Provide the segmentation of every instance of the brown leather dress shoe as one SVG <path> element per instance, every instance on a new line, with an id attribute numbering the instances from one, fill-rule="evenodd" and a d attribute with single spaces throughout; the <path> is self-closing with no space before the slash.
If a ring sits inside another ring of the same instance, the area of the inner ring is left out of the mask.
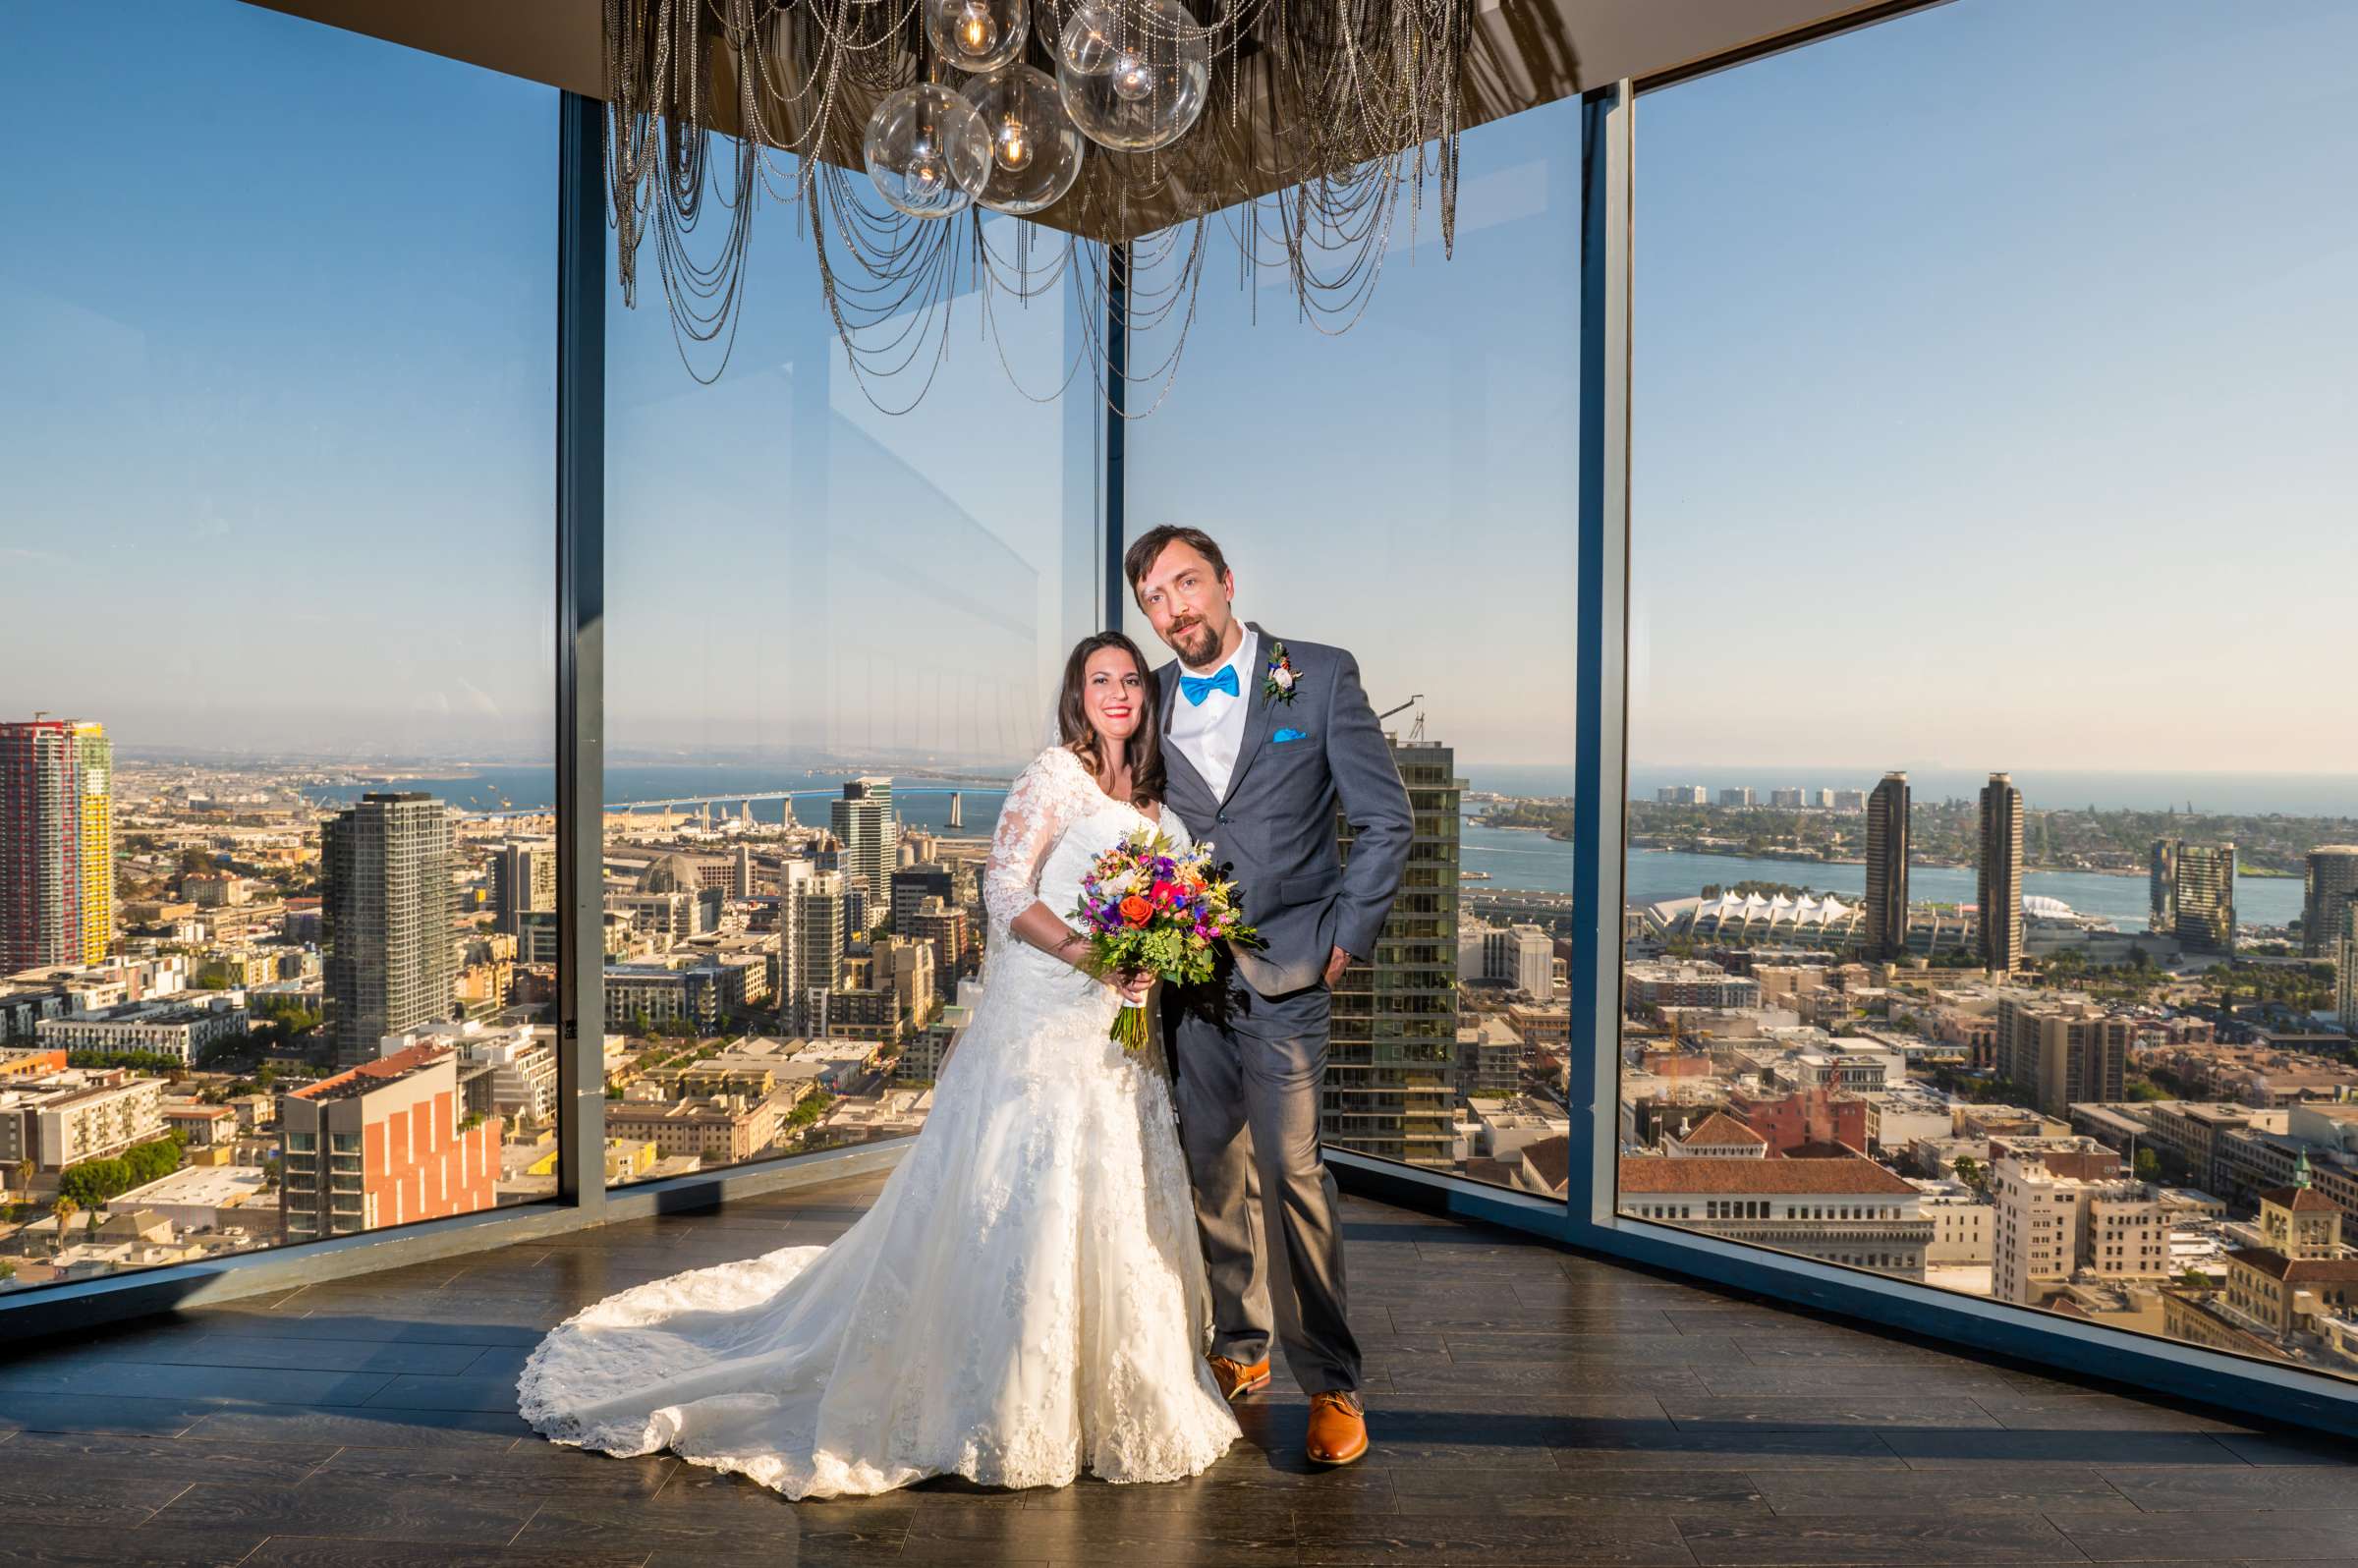
<path id="1" fill-rule="evenodd" d="M 1363 1411 L 1357 1395 L 1346 1391 L 1327 1391 L 1313 1395 L 1305 1453 L 1311 1462 L 1337 1467 L 1356 1461 L 1368 1451 L 1369 1441 Z"/>
<path id="2" fill-rule="evenodd" d="M 1230 1401 L 1266 1387 L 1270 1380 L 1270 1365 L 1266 1356 L 1255 1364 L 1245 1364 L 1225 1357 L 1213 1356 L 1207 1359 L 1223 1397 Z"/>

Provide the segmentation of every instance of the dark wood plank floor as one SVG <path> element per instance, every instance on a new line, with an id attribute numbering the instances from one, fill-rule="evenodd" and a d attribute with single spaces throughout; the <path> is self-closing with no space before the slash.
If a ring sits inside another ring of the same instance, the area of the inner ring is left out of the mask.
<path id="1" fill-rule="evenodd" d="M 1367 1354 L 1375 1452 L 1358 1467 L 1313 1475 L 1299 1456 L 1307 1407 L 1285 1383 L 1241 1409 L 1247 1440 L 1192 1484 L 1009 1494 L 938 1483 L 881 1498 L 802 1505 L 666 1458 L 619 1461 L 545 1444 L 513 1415 L 514 1375 L 537 1335 L 579 1305 L 647 1278 L 840 1233 L 875 1189 L 871 1179 L 312 1288 L 20 1355 L 0 1368 L 0 1561 L 12 1564 L 679 1565 L 823 1563 L 1686 1565 L 1803 1564 L 2358 1563 L 2358 1468 L 2335 1446 L 2099 1391 L 1570 1256 L 1514 1238 L 1355 1201 L 1349 1204 L 1353 1303 Z"/>

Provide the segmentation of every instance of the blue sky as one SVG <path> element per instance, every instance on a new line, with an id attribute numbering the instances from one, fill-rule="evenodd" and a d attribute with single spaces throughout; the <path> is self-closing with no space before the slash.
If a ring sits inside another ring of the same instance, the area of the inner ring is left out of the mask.
<path id="1" fill-rule="evenodd" d="M 0 629 L 0 711 L 66 710 L 102 718 L 130 745 L 388 748 L 546 741 L 552 708 L 548 647 L 554 92 L 223 0 L 143 1 L 99 28 L 80 7 L 10 6 L 0 89 L 23 116 L 11 240 L 0 264 L 0 471 L 9 475 L 0 545 L 11 609 Z"/>
<path id="2" fill-rule="evenodd" d="M 2358 360 L 2356 9 L 2335 0 L 1961 0 L 1942 9 L 1666 91 L 1640 106 L 1632 754 L 1643 761 L 2358 771 L 2338 627 L 2358 569 L 2351 363 Z M 554 92 L 221 0 L 134 5 L 139 49 L 52 8 L 16 7 L 0 74 L 36 168 L 0 265 L 0 709 L 92 713 L 133 745 L 547 754 Z M 1003 756 L 1030 746 L 1062 646 L 1091 619 L 1093 455 L 1081 411 L 1014 396 L 968 308 L 926 406 L 898 420 L 870 411 L 826 339 L 808 244 L 776 203 L 757 217 L 752 300 L 729 374 L 702 387 L 678 364 L 648 254 L 641 308 L 611 311 L 609 732 L 618 748 L 685 757 L 790 745 L 876 755 Z M 1196 522 L 1229 544 L 1245 609 L 1287 635 L 1353 645 L 1382 705 L 1423 692 L 1433 732 L 1479 762 L 1569 759 L 1577 115 L 1556 104 L 1468 136 L 1457 258 L 1401 243 L 1358 330 L 1330 340 L 1296 323 L 1270 273 L 1251 290 L 1215 255 L 1176 388 L 1131 437 L 1133 523 Z M 1076 341 L 1062 301 L 1002 316 L 1002 344 L 1030 386 L 1052 385 Z"/>

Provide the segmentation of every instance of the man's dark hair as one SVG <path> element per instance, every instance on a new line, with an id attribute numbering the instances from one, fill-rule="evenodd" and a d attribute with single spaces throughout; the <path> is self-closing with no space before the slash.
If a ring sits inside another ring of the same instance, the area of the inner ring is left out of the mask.
<path id="1" fill-rule="evenodd" d="M 1219 546 L 1207 532 L 1193 528 L 1165 525 L 1151 529 L 1129 546 L 1124 557 L 1124 570 L 1135 598 L 1142 579 L 1166 547 L 1174 543 L 1185 543 L 1203 556 L 1221 580 L 1228 577 L 1229 569 Z"/>

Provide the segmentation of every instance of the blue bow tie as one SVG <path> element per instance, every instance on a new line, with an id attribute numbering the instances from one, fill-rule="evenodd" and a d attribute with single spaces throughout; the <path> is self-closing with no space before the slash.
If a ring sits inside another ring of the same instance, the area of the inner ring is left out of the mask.
<path id="1" fill-rule="evenodd" d="M 1182 693 L 1191 704 L 1200 706 L 1210 692 L 1220 691 L 1233 698 L 1241 694 L 1235 668 L 1232 664 L 1224 666 L 1216 675 L 1209 677 L 1199 677 L 1183 674 L 1181 678 Z"/>

